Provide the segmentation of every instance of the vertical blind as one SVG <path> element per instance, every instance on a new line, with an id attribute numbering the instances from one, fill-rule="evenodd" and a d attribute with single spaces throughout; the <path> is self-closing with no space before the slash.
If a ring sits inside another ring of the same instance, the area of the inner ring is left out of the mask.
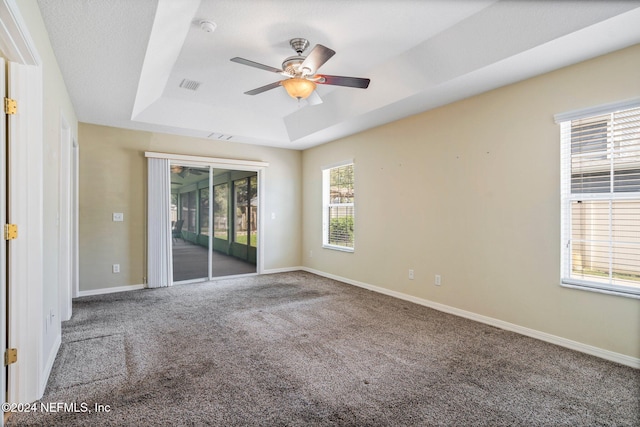
<path id="1" fill-rule="evenodd" d="M 171 213 L 170 209 L 171 197 L 170 168 L 168 159 L 148 158 L 148 235 L 147 239 L 148 245 L 148 264 L 147 271 L 148 281 L 146 285 L 150 288 L 172 286 L 173 271 L 172 260 Z"/>
<path id="2" fill-rule="evenodd" d="M 563 282 L 632 294 L 640 295 L 640 107 L 563 122 L 561 127 L 563 152 L 563 243 L 564 247 Z"/>

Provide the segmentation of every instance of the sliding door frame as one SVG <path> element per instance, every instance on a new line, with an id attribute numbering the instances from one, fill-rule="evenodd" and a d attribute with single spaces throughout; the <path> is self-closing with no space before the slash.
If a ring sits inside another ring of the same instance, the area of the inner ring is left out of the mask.
<path id="1" fill-rule="evenodd" d="M 172 162 L 176 162 L 186 166 L 203 167 L 208 167 L 212 168 L 210 175 L 210 189 L 212 189 L 213 169 L 229 169 L 243 171 L 256 172 L 258 179 L 258 233 L 257 237 L 258 241 L 256 263 L 256 273 L 250 274 L 262 274 L 264 270 L 264 246 L 265 190 L 265 172 L 269 164 L 268 162 L 220 158 L 196 156 L 154 152 L 145 152 L 145 157 L 150 158 L 158 158 L 167 159 Z M 211 256 L 213 237 L 213 233 L 210 232 L 209 256 Z M 211 276 L 211 265 L 209 265 L 209 278 L 206 280 L 215 280 L 219 278 Z M 212 209 L 210 209 L 209 216 L 210 229 L 212 225 Z M 210 191 L 209 198 L 213 197 Z"/>

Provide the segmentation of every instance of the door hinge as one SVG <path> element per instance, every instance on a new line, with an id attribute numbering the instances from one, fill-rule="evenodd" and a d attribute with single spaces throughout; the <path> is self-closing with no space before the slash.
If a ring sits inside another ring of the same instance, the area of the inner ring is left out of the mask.
<path id="1" fill-rule="evenodd" d="M 17 101 L 13 99 L 9 98 L 5 98 L 5 114 L 12 115 L 18 114 L 17 113 Z"/>
<path id="2" fill-rule="evenodd" d="M 9 365 L 17 362 L 17 349 L 15 348 L 9 348 L 5 350 L 4 359 L 4 365 L 7 366 Z"/>
<path id="3" fill-rule="evenodd" d="M 17 224 L 5 224 L 4 229 L 4 239 L 7 240 L 13 240 L 17 238 L 18 234 L 18 228 Z"/>

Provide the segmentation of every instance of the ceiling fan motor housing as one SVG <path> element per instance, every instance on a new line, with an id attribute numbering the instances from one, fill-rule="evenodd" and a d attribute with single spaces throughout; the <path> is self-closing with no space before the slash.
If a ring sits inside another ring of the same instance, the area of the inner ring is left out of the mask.
<path id="1" fill-rule="evenodd" d="M 294 77 L 303 77 L 311 73 L 311 70 L 307 69 L 307 70 L 300 69 L 300 66 L 307 57 L 302 55 L 309 45 L 309 41 L 304 38 L 294 38 L 289 41 L 291 46 L 297 53 L 297 55 L 286 58 L 282 64 L 282 69 L 287 74 Z"/>
<path id="2" fill-rule="evenodd" d="M 295 38 L 290 40 L 290 44 L 293 49 L 297 52 L 299 56 L 306 50 L 309 45 L 309 43 L 307 39 L 303 38 Z"/>
<path id="3" fill-rule="evenodd" d="M 300 75 L 304 71 L 300 69 L 300 65 L 302 64 L 306 57 L 302 56 L 292 56 L 285 59 L 282 64 L 282 68 L 285 73 L 292 76 Z"/>

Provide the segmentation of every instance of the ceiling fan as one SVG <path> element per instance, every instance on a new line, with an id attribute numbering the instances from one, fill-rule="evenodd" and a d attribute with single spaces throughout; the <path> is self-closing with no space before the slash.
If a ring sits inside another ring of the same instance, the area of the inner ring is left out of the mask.
<path id="1" fill-rule="evenodd" d="M 197 169 L 193 168 L 186 167 L 178 165 L 172 165 L 170 169 L 171 173 L 179 176 L 182 178 L 184 178 L 189 175 L 200 175 L 203 173 Z"/>
<path id="2" fill-rule="evenodd" d="M 239 57 L 234 57 L 230 61 L 279 74 L 288 78 L 245 92 L 248 95 L 256 95 L 283 85 L 289 95 L 299 100 L 308 98 L 314 91 L 317 84 L 341 86 L 366 89 L 371 79 L 363 78 L 317 74 L 318 69 L 334 55 L 335 51 L 317 43 L 306 57 L 302 55 L 309 45 L 308 40 L 303 38 L 295 38 L 290 40 L 290 45 L 298 54 L 287 58 L 283 61 L 281 69 L 265 65 Z"/>

